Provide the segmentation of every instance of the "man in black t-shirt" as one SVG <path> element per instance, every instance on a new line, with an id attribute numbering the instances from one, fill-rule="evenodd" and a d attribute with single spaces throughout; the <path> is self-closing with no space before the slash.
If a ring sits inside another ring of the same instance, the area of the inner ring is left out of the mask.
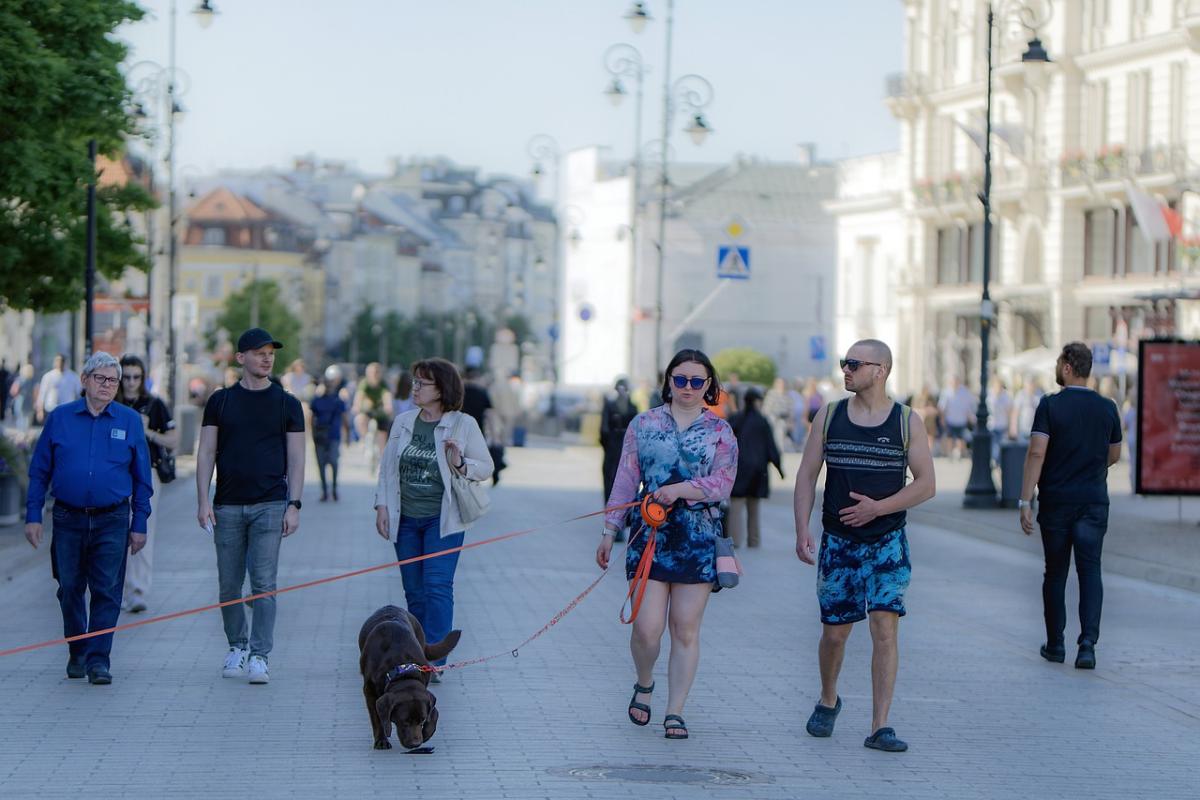
<path id="1" fill-rule="evenodd" d="M 304 416 L 300 401 L 270 379 L 276 350 L 284 346 L 257 327 L 239 337 L 236 359 L 243 368 L 243 378 L 233 385 L 212 394 L 204 409 L 197 463 L 198 520 L 201 527 L 213 533 L 217 556 L 220 602 L 240 599 L 248 570 L 251 595 L 275 591 L 280 540 L 298 530 L 305 461 Z M 248 628 L 244 604 L 234 604 L 221 608 L 229 649 L 222 668 L 223 677 L 239 677 L 249 672 L 250 683 L 265 684 L 270 680 L 266 661 L 272 647 L 276 607 L 274 595 L 254 600 L 252 625 Z M 217 493 L 211 506 L 208 496 L 214 465 L 217 472 Z"/>
<path id="2" fill-rule="evenodd" d="M 1039 496 L 1037 521 L 1041 529 L 1046 564 L 1042 589 L 1047 640 L 1040 652 L 1045 659 L 1059 663 L 1065 660 L 1064 632 L 1066 617 L 1064 594 L 1073 549 L 1080 588 L 1078 653 L 1074 666 L 1088 670 L 1095 667 L 1095 645 L 1098 640 L 1103 591 L 1101 576 L 1101 552 L 1108 519 L 1107 469 L 1120 459 L 1122 436 L 1120 418 L 1115 403 L 1086 387 L 1092 366 L 1092 353 L 1085 343 L 1073 342 L 1065 345 L 1056 363 L 1056 379 L 1063 391 L 1042 398 L 1036 410 L 1025 466 L 1020 504 L 1020 525 L 1027 536 L 1033 533 L 1034 521 L 1032 505 L 1035 485 Z"/>

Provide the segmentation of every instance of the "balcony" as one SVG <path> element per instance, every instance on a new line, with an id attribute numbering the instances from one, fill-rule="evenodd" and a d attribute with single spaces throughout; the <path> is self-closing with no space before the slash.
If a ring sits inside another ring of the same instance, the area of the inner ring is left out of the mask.
<path id="1" fill-rule="evenodd" d="M 920 100 L 927 89 L 925 77 L 918 73 L 899 72 L 888 75 L 885 79 L 885 102 L 892 114 L 899 119 L 911 119 L 916 113 L 920 104 Z"/>
<path id="2" fill-rule="evenodd" d="M 1094 184 L 1102 181 L 1117 180 L 1136 175 L 1142 177 L 1165 174 L 1183 175 L 1186 171 L 1186 149 L 1181 145 L 1158 145 L 1147 148 L 1135 154 L 1127 151 L 1123 145 L 1111 145 L 1091 154 L 1080 151 L 1065 152 L 1060 159 L 1061 185 L 1065 187 Z"/>

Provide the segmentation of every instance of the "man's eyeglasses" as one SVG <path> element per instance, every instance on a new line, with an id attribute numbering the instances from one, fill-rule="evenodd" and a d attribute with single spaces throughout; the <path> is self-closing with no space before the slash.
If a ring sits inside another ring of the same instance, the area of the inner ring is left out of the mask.
<path id="1" fill-rule="evenodd" d="M 699 390 L 710 380 L 706 377 L 689 377 L 681 375 L 671 375 L 672 381 L 675 388 L 682 389 L 689 385 L 694 390 Z"/>
<path id="2" fill-rule="evenodd" d="M 119 378 L 95 374 L 91 375 L 91 377 L 94 382 L 99 386 L 114 385 L 119 382 Z"/>
<path id="3" fill-rule="evenodd" d="M 863 365 L 883 366 L 881 363 L 877 362 L 862 361 L 857 359 L 841 359 L 839 363 L 843 370 L 849 368 L 851 372 L 855 372 Z"/>

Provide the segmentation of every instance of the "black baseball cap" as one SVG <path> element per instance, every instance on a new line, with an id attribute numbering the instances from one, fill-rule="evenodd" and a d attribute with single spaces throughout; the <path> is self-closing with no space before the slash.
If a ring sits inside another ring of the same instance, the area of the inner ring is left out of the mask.
<path id="1" fill-rule="evenodd" d="M 276 349 L 280 349 L 284 347 L 282 343 L 275 340 L 266 330 L 259 328 L 252 328 L 243 333 L 238 339 L 237 348 L 237 352 L 241 353 L 260 348 L 270 343 Z"/>

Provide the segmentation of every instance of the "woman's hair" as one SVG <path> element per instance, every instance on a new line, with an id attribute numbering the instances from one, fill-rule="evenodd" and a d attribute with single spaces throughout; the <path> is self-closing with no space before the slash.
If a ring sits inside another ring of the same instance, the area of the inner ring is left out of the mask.
<path id="1" fill-rule="evenodd" d="M 395 393 L 395 398 L 401 400 L 407 400 L 411 398 L 412 394 L 412 373 L 408 371 L 402 371 L 397 379 Z"/>
<path id="2" fill-rule="evenodd" d="M 146 384 L 147 371 L 144 361 L 136 355 L 127 353 L 121 356 L 119 363 L 122 377 L 129 368 L 134 367 L 140 369 L 142 377 L 138 387 L 138 399 L 144 399 L 149 395 Z M 117 393 L 117 399 L 121 402 L 126 403 L 123 389 Z"/>
<path id="3" fill-rule="evenodd" d="M 464 395 L 464 385 L 458 371 L 452 363 L 442 358 L 430 358 L 417 361 L 412 365 L 411 370 L 412 375 L 422 380 L 429 379 L 437 387 L 440 397 L 443 411 L 461 411 Z"/>
<path id="4" fill-rule="evenodd" d="M 704 402 L 709 405 L 716 405 L 720 396 L 721 388 L 717 373 L 709 358 L 702 351 L 695 349 L 685 349 L 676 353 L 669 363 L 664 374 L 661 395 L 664 404 L 672 402 L 672 384 L 671 377 L 674 370 L 681 364 L 692 362 L 700 364 L 706 369 L 709 379 L 709 384 L 703 397 Z"/>
<path id="5" fill-rule="evenodd" d="M 744 411 L 748 412 L 752 410 L 759 411 L 763 400 L 763 396 L 760 390 L 755 387 L 749 387 L 743 395 L 742 401 Z"/>

